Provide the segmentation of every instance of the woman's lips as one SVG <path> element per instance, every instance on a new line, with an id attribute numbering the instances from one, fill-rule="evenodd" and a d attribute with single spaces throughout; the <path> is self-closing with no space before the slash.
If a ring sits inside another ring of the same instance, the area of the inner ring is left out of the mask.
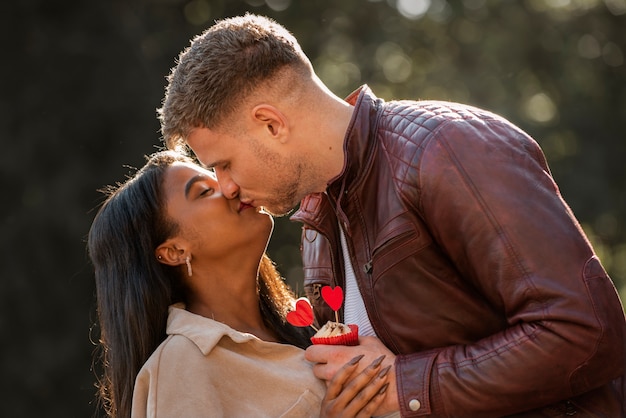
<path id="1" fill-rule="evenodd" d="M 241 202 L 239 208 L 239 212 L 243 211 L 244 210 L 249 208 L 253 208 L 254 206 L 251 205 L 246 203 Z"/>

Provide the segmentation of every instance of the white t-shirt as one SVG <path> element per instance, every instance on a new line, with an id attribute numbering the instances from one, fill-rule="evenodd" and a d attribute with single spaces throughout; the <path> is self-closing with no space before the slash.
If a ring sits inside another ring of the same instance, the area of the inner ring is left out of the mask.
<path id="1" fill-rule="evenodd" d="M 344 262 L 345 282 L 344 322 L 347 324 L 356 324 L 359 328 L 359 335 L 366 336 L 376 336 L 366 311 L 363 299 L 357 284 L 353 268 L 351 264 L 345 236 L 343 231 L 340 226 L 340 236 Z"/>

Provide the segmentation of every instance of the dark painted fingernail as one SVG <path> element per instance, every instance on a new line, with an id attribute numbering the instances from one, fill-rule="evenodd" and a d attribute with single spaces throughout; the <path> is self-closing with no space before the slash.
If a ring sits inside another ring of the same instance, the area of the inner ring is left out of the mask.
<path id="1" fill-rule="evenodd" d="M 373 363 L 372 362 L 372 367 L 374 368 L 379 367 L 382 362 L 386 356 L 384 355 L 383 355 L 376 359 L 375 359 Z"/>
<path id="2" fill-rule="evenodd" d="M 383 395 L 386 391 L 389 385 L 389 383 L 385 383 L 378 392 L 378 395 Z"/>
<path id="3" fill-rule="evenodd" d="M 380 378 L 381 378 L 385 377 L 388 373 L 391 367 L 391 365 L 390 365 L 381 370 L 381 371 L 378 376 Z"/>
<path id="4" fill-rule="evenodd" d="M 359 355 L 350 360 L 348 364 L 351 365 L 355 365 L 365 356 L 362 354 L 360 355 Z"/>

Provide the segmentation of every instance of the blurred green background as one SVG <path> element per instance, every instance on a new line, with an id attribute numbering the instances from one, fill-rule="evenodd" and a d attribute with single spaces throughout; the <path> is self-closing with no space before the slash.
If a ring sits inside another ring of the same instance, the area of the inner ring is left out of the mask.
<path id="1" fill-rule="evenodd" d="M 32 0 L 5 2 L 0 13 L 1 51 L 0 135 L 3 147 L 0 157 L 0 179 L 3 195 L 0 211 L 2 246 L 0 253 L 1 416 L 87 417 L 99 413 L 93 404 L 95 378 L 91 368 L 90 329 L 95 321 L 93 276 L 85 249 L 85 236 L 102 197 L 96 189 L 121 180 L 160 144 L 155 108 L 159 107 L 168 71 L 187 42 L 217 19 L 249 11 L 270 16 L 284 24 L 298 37 L 322 79 L 340 96 L 345 96 L 361 84 L 368 83 L 379 97 L 461 101 L 500 113 L 527 131 L 542 145 L 563 195 L 584 227 L 622 295 L 626 295 L 626 0 L 529 0 L 521 1 L 469 0 L 137 0 L 77 1 Z M 299 225 L 278 219 L 270 253 L 294 287 L 300 287 Z M 559 247 L 545 257 L 559 257 Z"/>

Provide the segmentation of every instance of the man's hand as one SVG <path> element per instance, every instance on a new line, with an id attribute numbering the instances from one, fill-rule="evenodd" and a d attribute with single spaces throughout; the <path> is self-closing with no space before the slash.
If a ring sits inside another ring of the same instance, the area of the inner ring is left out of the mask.
<path id="1" fill-rule="evenodd" d="M 361 372 L 378 358 L 384 356 L 382 363 L 377 367 L 382 370 L 389 366 L 388 379 L 389 386 L 386 390 L 383 402 L 378 408 L 373 415 L 382 415 L 399 410 L 399 406 L 395 376 L 395 355 L 381 343 L 377 337 L 359 337 L 360 344 L 356 346 L 322 345 L 312 345 L 306 349 L 305 358 L 309 361 L 316 363 L 313 367 L 314 374 L 319 378 L 326 381 L 328 385 L 338 372 L 354 358 L 363 355 L 362 359 L 356 365 L 356 370 L 348 376 L 344 376 L 341 380 L 348 379 L 343 386 L 347 385 L 358 377 Z"/>

